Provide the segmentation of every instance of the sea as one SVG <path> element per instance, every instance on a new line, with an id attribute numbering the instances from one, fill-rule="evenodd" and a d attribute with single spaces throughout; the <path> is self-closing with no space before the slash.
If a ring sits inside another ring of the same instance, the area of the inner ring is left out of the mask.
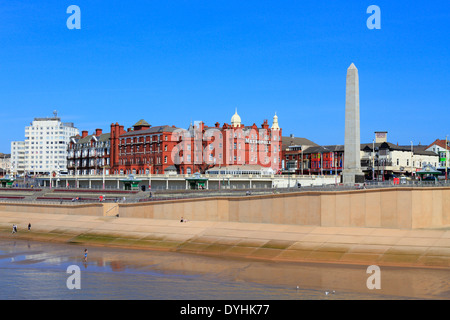
<path id="1" fill-rule="evenodd" d="M 321 264 L 284 263 L 264 261 L 203 256 L 183 253 L 104 247 L 86 247 L 77 245 L 18 240 L 12 238 L 0 240 L 0 300 L 138 300 L 207 301 L 216 300 L 233 302 L 244 301 L 263 303 L 278 300 L 423 300 L 450 300 L 450 273 L 448 269 L 392 268 L 381 267 L 379 279 L 382 288 L 369 288 L 368 282 L 373 283 L 366 266 L 352 266 Z M 84 252 L 87 248 L 87 261 L 84 261 Z"/>

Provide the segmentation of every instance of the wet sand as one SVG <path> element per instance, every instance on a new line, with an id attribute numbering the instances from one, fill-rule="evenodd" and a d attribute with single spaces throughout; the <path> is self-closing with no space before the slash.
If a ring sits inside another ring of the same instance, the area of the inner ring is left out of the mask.
<path id="1" fill-rule="evenodd" d="M 240 258 L 279 262 L 325 263 L 366 266 L 370 265 L 450 269 L 450 230 L 416 230 L 369 228 L 349 228 L 226 222 L 200 221 L 189 221 L 183 224 L 179 221 L 131 218 L 125 218 L 36 213 L 0 212 L 0 238 L 11 239 L 11 237 L 19 239 L 102 246 L 153 250 L 232 258 Z M 18 224 L 19 232 L 11 235 L 12 224 Z M 26 230 L 29 222 L 32 226 L 31 231 Z"/>
<path id="2" fill-rule="evenodd" d="M 163 220 L 35 213 L 0 212 L 0 238 L 9 241 L 29 240 L 35 250 L 36 243 L 46 243 L 46 251 L 57 252 L 66 257 L 69 252 L 72 259 L 82 260 L 82 250 L 89 247 L 89 262 L 101 265 L 108 264 L 115 270 L 130 268 L 187 274 L 192 273 L 228 279 L 294 287 L 299 285 L 305 288 L 330 289 L 366 293 L 373 293 L 365 284 L 369 275 L 366 271 L 369 265 L 381 266 L 382 274 L 382 288 L 375 293 L 401 297 L 450 299 L 450 230 L 410 230 L 367 228 L 333 228 L 309 226 L 197 221 L 182 222 L 171 220 Z M 12 224 L 18 224 L 18 233 L 11 234 Z M 29 222 L 32 226 L 30 231 L 26 230 Z M 38 255 L 35 260 L 44 259 Z M 34 263 L 29 260 L 20 263 Z"/>
<path id="3" fill-rule="evenodd" d="M 335 290 L 336 294 L 349 293 L 358 300 L 358 294 L 377 299 L 450 299 L 450 275 L 447 270 L 414 268 L 388 267 L 381 267 L 381 290 L 369 290 L 365 284 L 369 276 L 366 272 L 368 266 L 309 263 L 301 263 L 266 261 L 256 261 L 251 259 L 233 258 L 207 257 L 201 255 L 180 253 L 162 252 L 147 250 L 88 246 L 88 266 L 106 267 L 112 272 L 154 272 L 165 274 L 199 275 L 214 280 L 232 281 L 261 284 L 288 288 L 293 290 L 298 286 L 303 289 L 313 289 L 319 292 Z M 4 253 L 0 257 L 0 262 L 4 259 L 15 259 L 15 263 L 30 266 L 44 262 L 59 264 L 66 262 L 73 262 L 83 264 L 85 246 L 77 244 L 66 244 L 30 241 L 25 240 L 3 239 L 0 243 Z"/>

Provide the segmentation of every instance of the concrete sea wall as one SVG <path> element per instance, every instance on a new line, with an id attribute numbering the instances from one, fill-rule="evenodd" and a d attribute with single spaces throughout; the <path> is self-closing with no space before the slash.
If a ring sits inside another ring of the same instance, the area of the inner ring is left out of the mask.
<path id="1" fill-rule="evenodd" d="M 450 226 L 450 188 L 391 188 L 381 189 L 329 192 L 307 192 L 241 197 L 229 197 L 175 200 L 126 204 L 120 204 L 116 212 L 122 217 L 178 220 L 182 217 L 189 220 L 282 224 L 287 224 L 332 227 L 359 227 L 407 229 L 428 228 L 438 228 Z"/>
<path id="2" fill-rule="evenodd" d="M 395 188 L 324 192 L 318 191 L 249 196 L 210 197 L 133 203 L 89 203 L 56 204 L 5 202 L 0 204 L 0 212 L 15 212 L 48 213 L 69 215 L 114 216 L 137 218 L 180 220 L 181 217 L 194 221 L 233 222 L 279 224 L 331 227 L 359 227 L 405 229 L 438 228 L 450 226 L 450 188 Z"/>
<path id="3" fill-rule="evenodd" d="M 307 192 L 258 196 L 209 198 L 135 203 L 49 204 L 0 203 L 0 238 L 8 238 L 92 245 L 117 246 L 133 248 L 279 261 L 306 262 L 316 262 L 450 268 L 450 188 L 391 188 L 389 189 L 345 191 L 339 192 Z M 11 234 L 12 224 L 18 225 L 18 234 Z M 187 219 L 187 223 L 180 223 L 180 217 Z M 29 222 L 32 226 L 31 231 L 26 230 Z"/>
<path id="4" fill-rule="evenodd" d="M 9 203 L 3 202 L 5 203 L 0 203 L 0 212 L 14 212 L 21 213 L 25 212 L 34 213 L 49 213 L 54 214 L 75 215 L 101 216 L 105 215 L 105 211 L 109 209 L 109 204 L 104 205 L 100 203 L 86 204 L 69 205 L 59 204 L 40 204 L 39 202 L 29 203 L 15 203 L 11 202 Z"/>

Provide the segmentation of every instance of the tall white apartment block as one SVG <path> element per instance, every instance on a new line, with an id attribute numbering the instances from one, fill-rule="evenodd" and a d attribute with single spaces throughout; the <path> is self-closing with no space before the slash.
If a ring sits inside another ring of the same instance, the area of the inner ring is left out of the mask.
<path id="1" fill-rule="evenodd" d="M 25 166 L 25 142 L 23 141 L 12 141 L 11 144 L 11 152 L 10 167 L 6 169 L 8 173 L 16 173 L 21 174 L 23 173 L 25 169 L 24 164 Z"/>
<path id="2" fill-rule="evenodd" d="M 71 136 L 79 135 L 79 130 L 75 128 L 73 123 L 63 123 L 54 111 L 54 117 L 44 118 L 34 118 L 30 125 L 25 127 L 25 140 L 23 143 L 23 157 L 21 157 L 19 149 L 17 155 L 17 167 L 16 172 L 20 173 L 19 170 L 23 168 L 23 172 L 33 175 L 36 174 L 47 174 L 53 172 L 58 173 L 67 172 L 67 146 Z M 12 142 L 11 152 L 12 162 L 15 156 L 13 148 L 13 144 L 19 142 Z"/>

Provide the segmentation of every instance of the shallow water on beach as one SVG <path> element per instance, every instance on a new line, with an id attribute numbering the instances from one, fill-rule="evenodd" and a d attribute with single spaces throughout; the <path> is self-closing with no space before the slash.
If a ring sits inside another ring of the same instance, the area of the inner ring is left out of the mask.
<path id="1" fill-rule="evenodd" d="M 371 299 L 450 299 L 450 271 L 434 269 L 381 268 L 381 277 L 382 289 L 369 290 L 365 282 L 370 275 L 366 273 L 367 266 L 346 266 L 318 264 L 281 263 L 225 258 L 217 258 L 185 254 L 113 248 L 93 247 L 88 248 L 88 262 L 83 261 L 85 248 L 77 245 L 43 243 L 20 240 L 0 240 L 0 299 L 17 299 L 21 300 L 36 299 L 54 299 L 58 300 L 81 299 L 99 300 L 110 299 L 141 300 L 139 299 L 164 300 L 311 300 L 329 299 L 338 300 Z M 67 272 L 67 267 L 77 265 L 80 269 L 80 289 L 68 289 L 67 280 L 73 274 Z"/>

